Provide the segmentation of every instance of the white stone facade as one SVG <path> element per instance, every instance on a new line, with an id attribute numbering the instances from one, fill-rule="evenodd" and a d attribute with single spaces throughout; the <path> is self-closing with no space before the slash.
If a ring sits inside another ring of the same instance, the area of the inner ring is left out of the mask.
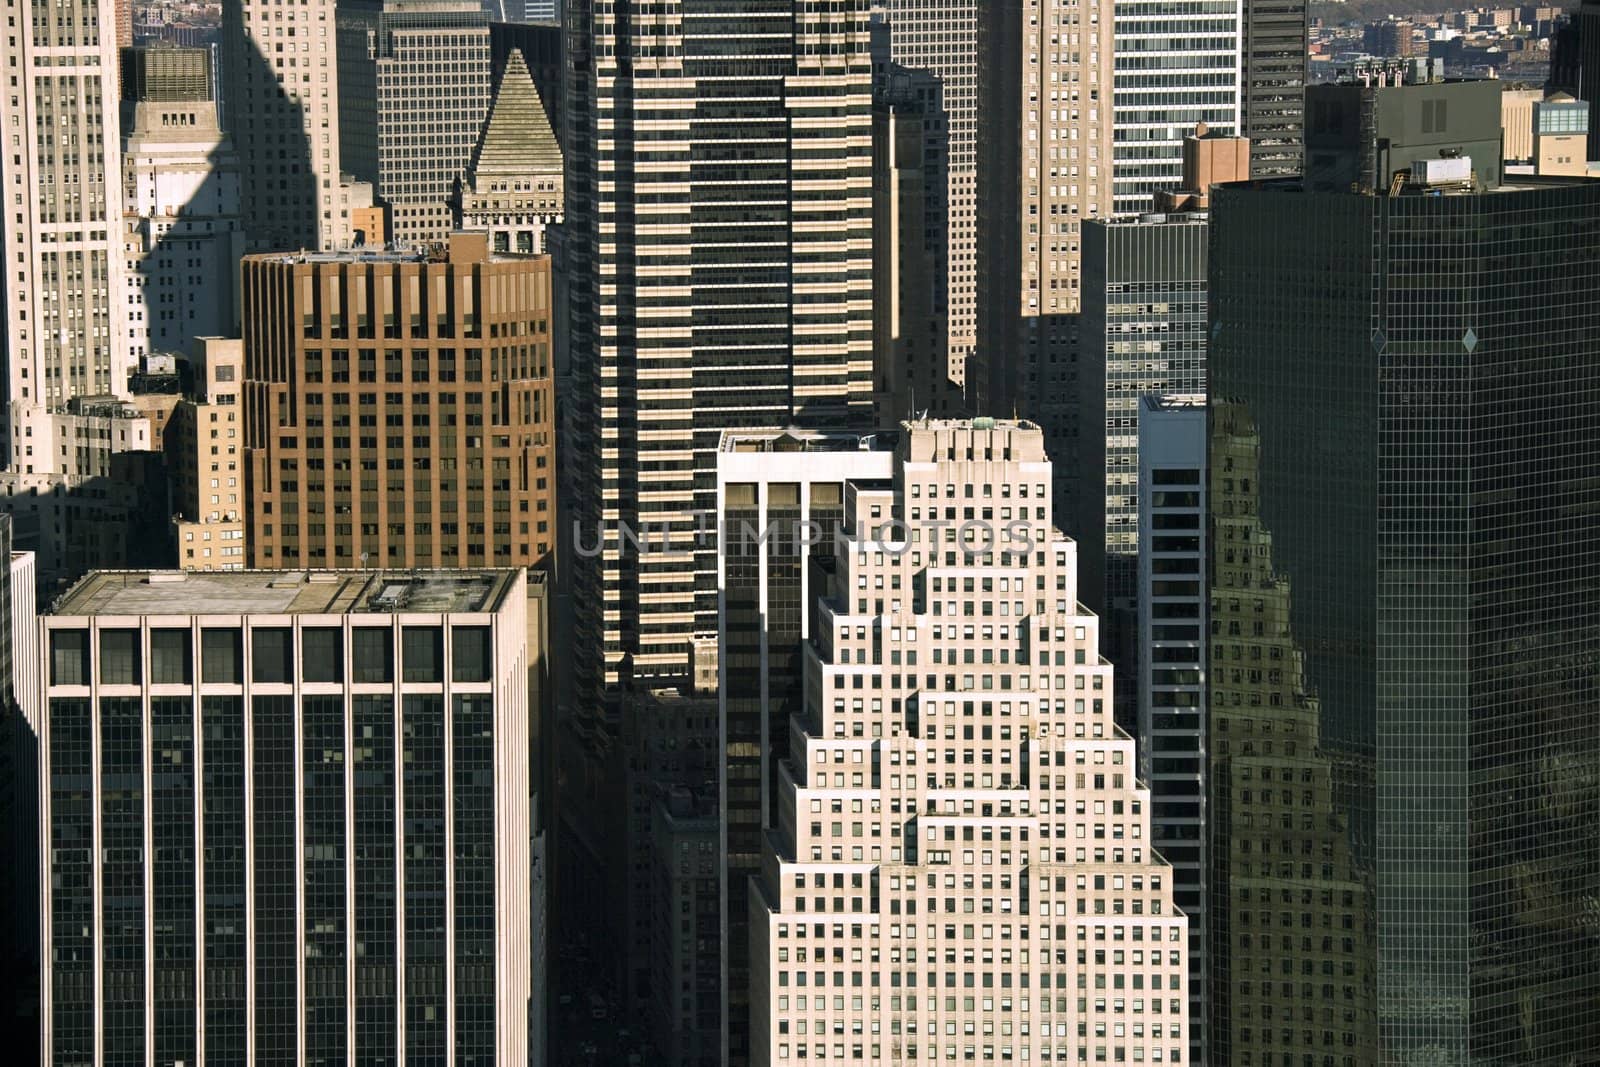
<path id="1" fill-rule="evenodd" d="M 1187 919 L 1172 905 L 1170 869 L 1149 846 L 1149 793 L 1136 779 L 1133 741 L 1112 724 L 1111 665 L 1098 657 L 1097 619 L 1077 609 L 1075 546 L 1051 524 L 1051 467 L 1036 425 L 985 420 L 907 424 L 891 482 L 853 483 L 846 490 L 847 539 L 838 545 L 835 595 L 819 605 L 807 652 L 805 713 L 792 722 L 791 759 L 780 768 L 782 808 L 752 905 L 752 1061 L 881 1063 L 926 1060 L 1041 1062 L 1182 1062 L 1186 1048 Z"/>

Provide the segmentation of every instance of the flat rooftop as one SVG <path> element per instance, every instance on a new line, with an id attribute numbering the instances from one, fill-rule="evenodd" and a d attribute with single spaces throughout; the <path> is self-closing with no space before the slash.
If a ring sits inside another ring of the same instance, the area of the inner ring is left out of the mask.
<path id="1" fill-rule="evenodd" d="M 216 572 L 154 571 L 95 571 L 85 576 L 55 602 L 51 614 L 73 616 L 111 615 L 358 614 L 496 612 L 520 572 L 516 569 L 410 571 L 296 570 L 263 570 Z"/>
<path id="2" fill-rule="evenodd" d="M 852 451 L 893 451 L 898 441 L 899 431 L 894 429 L 885 429 L 869 433 L 849 433 L 788 428 L 780 430 L 724 430 L 719 447 L 719 451 L 740 453 L 763 452 L 829 452 Z"/>

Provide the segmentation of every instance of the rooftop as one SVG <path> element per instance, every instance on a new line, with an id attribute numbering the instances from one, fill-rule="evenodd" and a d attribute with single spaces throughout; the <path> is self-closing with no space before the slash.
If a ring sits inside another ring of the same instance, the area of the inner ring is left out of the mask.
<path id="1" fill-rule="evenodd" d="M 515 569 L 485 570 L 389 571 L 294 571 L 266 570 L 217 572 L 153 571 L 95 571 L 85 576 L 55 602 L 52 614 L 77 616 L 108 615 L 356 614 L 493 612 L 498 609 L 520 572 Z"/>
<path id="2" fill-rule="evenodd" d="M 754 431 L 727 431 L 723 433 L 719 448 L 723 452 L 831 452 L 854 451 L 892 451 L 897 444 L 898 432 L 894 430 L 885 430 L 867 434 L 821 431 L 790 428 L 782 430 Z"/>

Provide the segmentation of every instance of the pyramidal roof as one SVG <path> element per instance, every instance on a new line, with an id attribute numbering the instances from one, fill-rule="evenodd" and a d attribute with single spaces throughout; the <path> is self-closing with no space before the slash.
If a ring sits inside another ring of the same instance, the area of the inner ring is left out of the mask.
<path id="1" fill-rule="evenodd" d="M 491 103 L 469 172 L 473 177 L 490 173 L 526 175 L 533 173 L 562 172 L 562 155 L 537 87 L 519 50 L 512 49 Z"/>

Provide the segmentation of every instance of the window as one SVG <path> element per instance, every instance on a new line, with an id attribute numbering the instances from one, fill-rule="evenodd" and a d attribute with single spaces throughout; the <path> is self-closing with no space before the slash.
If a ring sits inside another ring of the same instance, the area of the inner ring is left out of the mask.
<path id="1" fill-rule="evenodd" d="M 242 680 L 242 648 L 241 631 L 231 629 L 207 629 L 202 631 L 202 683 L 240 684 Z"/>
<path id="2" fill-rule="evenodd" d="M 89 685 L 89 663 L 88 632 L 84 630 L 52 630 L 50 636 L 51 654 L 50 685 Z"/>
<path id="3" fill-rule="evenodd" d="M 452 631 L 452 679 L 458 682 L 488 682 L 491 675 L 491 630 L 487 627 L 456 626 Z"/>
<path id="4" fill-rule="evenodd" d="M 332 627 L 307 627 L 301 631 L 302 658 L 302 677 L 305 682 L 335 683 L 342 681 L 342 630 Z"/>
<path id="5" fill-rule="evenodd" d="M 442 661 L 442 630 L 437 627 L 406 627 L 403 631 L 402 647 L 403 680 L 407 682 L 439 682 L 443 680 Z"/>
<path id="6" fill-rule="evenodd" d="M 257 628 L 252 631 L 252 681 L 259 683 L 288 683 L 292 681 L 292 646 L 291 631 L 287 628 Z"/>
<path id="7" fill-rule="evenodd" d="M 139 631 L 126 629 L 109 629 L 100 631 L 100 680 L 102 685 L 136 685 L 140 683 Z"/>
<path id="8" fill-rule="evenodd" d="M 151 655 L 151 684 L 192 684 L 191 633 L 187 630 L 153 630 L 150 635 Z"/>
<path id="9" fill-rule="evenodd" d="M 393 677 L 392 630 L 387 627 L 364 627 L 352 630 L 353 681 L 359 683 L 392 683 Z"/>

